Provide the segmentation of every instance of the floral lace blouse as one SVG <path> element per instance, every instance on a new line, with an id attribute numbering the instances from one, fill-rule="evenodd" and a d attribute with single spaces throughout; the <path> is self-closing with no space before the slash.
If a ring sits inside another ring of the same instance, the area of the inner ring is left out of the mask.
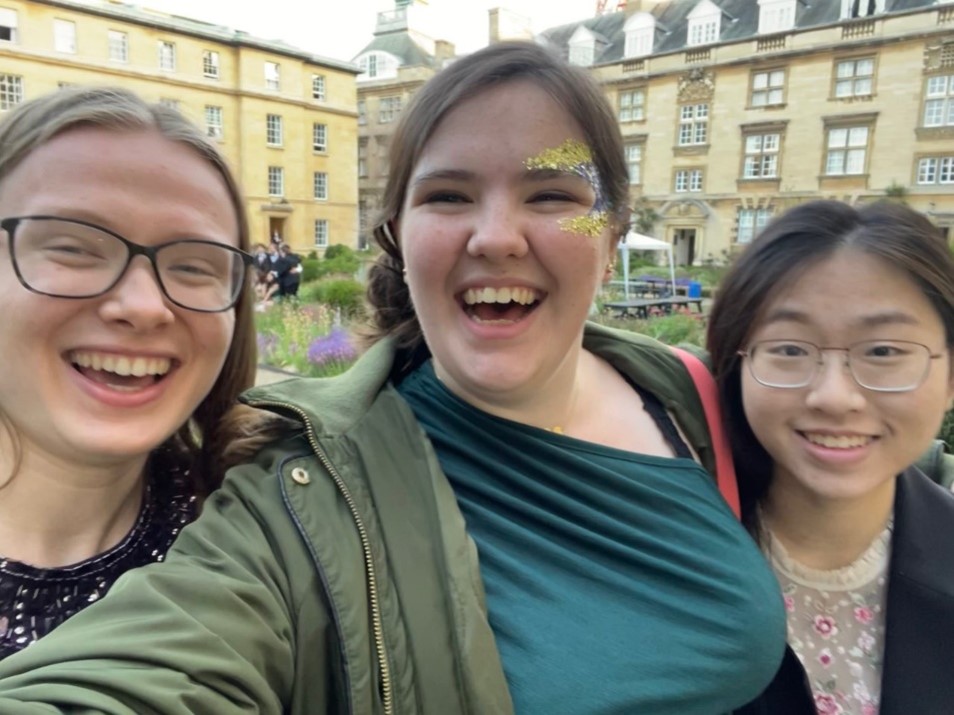
<path id="1" fill-rule="evenodd" d="M 892 522 L 884 530 L 855 562 L 843 568 L 827 571 L 813 569 L 800 564 L 790 557 L 781 543 L 766 529 L 763 544 L 782 588 L 787 616 L 788 642 L 802 663 L 807 673 L 819 715 L 878 715 L 885 634 L 885 611 Z"/>

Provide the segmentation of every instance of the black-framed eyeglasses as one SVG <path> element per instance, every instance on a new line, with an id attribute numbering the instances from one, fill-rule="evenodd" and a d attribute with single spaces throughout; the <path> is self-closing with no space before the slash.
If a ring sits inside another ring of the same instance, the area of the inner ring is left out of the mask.
<path id="1" fill-rule="evenodd" d="M 768 387 L 787 389 L 803 388 L 812 383 L 823 364 L 823 352 L 844 352 L 845 364 L 856 383 L 866 389 L 879 392 L 909 392 L 921 386 L 929 373 L 931 361 L 942 357 L 944 353 L 933 353 L 929 347 L 919 343 L 900 340 L 869 340 L 855 343 L 846 347 L 822 347 L 806 341 L 794 340 L 763 340 L 738 353 L 747 359 L 751 375 L 757 382 Z"/>
<path id="2" fill-rule="evenodd" d="M 175 305 L 192 311 L 213 313 L 226 311 L 234 307 L 242 292 L 248 268 L 253 260 L 249 254 L 226 244 L 202 239 L 181 239 L 157 246 L 139 245 L 110 230 L 86 221 L 42 215 L 0 219 L 0 226 L 9 236 L 10 255 L 15 274 L 22 285 L 32 292 L 48 296 L 72 299 L 91 298 L 105 294 L 119 283 L 135 256 L 143 255 L 151 262 L 160 290 Z"/>

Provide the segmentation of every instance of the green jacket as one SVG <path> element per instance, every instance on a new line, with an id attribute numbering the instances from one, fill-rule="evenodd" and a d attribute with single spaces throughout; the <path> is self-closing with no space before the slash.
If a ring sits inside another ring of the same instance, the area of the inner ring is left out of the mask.
<path id="1" fill-rule="evenodd" d="M 486 612 L 474 545 L 466 533 L 452 490 L 410 409 L 387 380 L 395 357 L 390 343 L 377 344 L 345 375 L 331 379 L 294 380 L 249 391 L 246 401 L 298 419 L 305 427 L 263 450 L 254 461 L 231 470 L 223 487 L 208 500 L 199 521 L 185 529 L 163 563 L 125 575 L 105 598 L 23 652 L 0 663 L 0 714 L 71 712 L 125 714 L 161 713 L 223 715 L 235 713 L 354 714 L 488 715 L 512 713 L 512 705 Z M 671 352 L 649 338 L 590 326 L 584 344 L 634 381 L 661 397 L 706 467 L 712 471 L 712 453 L 700 403 L 688 374 Z"/>

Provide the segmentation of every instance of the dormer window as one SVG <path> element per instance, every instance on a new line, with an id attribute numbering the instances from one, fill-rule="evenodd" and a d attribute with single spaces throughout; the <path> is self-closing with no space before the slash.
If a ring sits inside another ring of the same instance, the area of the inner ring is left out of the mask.
<path id="1" fill-rule="evenodd" d="M 720 26 L 722 14 L 721 9 L 710 0 L 702 0 L 692 11 L 688 17 L 688 28 L 687 45 L 692 46 L 709 44 L 718 41 L 720 34 Z"/>
<path id="2" fill-rule="evenodd" d="M 596 38 L 594 34 L 582 25 L 574 32 L 568 43 L 569 51 L 569 60 L 570 64 L 581 66 L 589 66 L 594 63 L 595 57 Z"/>
<path id="3" fill-rule="evenodd" d="M 842 10 L 841 15 L 842 19 L 846 19 L 861 18 L 875 15 L 884 12 L 885 8 L 885 0 L 841 0 L 842 4 Z"/>
<path id="4" fill-rule="evenodd" d="M 396 78 L 399 63 L 394 56 L 384 52 L 378 51 L 372 51 L 360 56 L 355 62 L 361 70 L 361 74 L 358 75 L 357 80 L 362 81 L 374 79 L 392 78 Z"/>
<path id="5" fill-rule="evenodd" d="M 758 0 L 759 8 L 759 34 L 768 34 L 787 31 L 793 29 L 795 25 L 796 0 Z"/>
<path id="6" fill-rule="evenodd" d="M 625 41 L 624 58 L 633 58 L 646 56 L 651 54 L 653 50 L 655 30 L 655 18 L 649 13 L 642 12 L 634 14 L 628 18 L 624 26 Z"/>

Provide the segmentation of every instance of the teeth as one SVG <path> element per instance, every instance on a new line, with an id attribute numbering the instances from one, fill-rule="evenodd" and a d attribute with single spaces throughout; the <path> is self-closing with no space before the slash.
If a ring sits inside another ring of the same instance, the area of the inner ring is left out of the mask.
<path id="1" fill-rule="evenodd" d="M 811 442 L 827 448 L 840 449 L 850 449 L 864 446 L 870 442 L 872 438 L 868 436 L 838 436 L 817 434 L 805 433 L 805 437 Z"/>
<path id="2" fill-rule="evenodd" d="M 69 356 L 70 361 L 79 366 L 85 368 L 113 373 L 122 376 L 129 376 L 142 377 L 148 375 L 155 375 L 160 376 L 165 374 L 171 369 L 171 362 L 170 358 L 140 356 L 132 358 L 125 356 L 119 356 L 106 353 L 99 353 L 83 351 L 72 351 Z"/>
<path id="3" fill-rule="evenodd" d="M 524 305 L 529 305 L 538 300 L 537 291 L 529 288 L 516 286 L 497 289 L 490 287 L 468 289 L 464 292 L 463 299 L 465 304 L 472 305 L 479 303 L 500 304 L 514 302 Z"/>

